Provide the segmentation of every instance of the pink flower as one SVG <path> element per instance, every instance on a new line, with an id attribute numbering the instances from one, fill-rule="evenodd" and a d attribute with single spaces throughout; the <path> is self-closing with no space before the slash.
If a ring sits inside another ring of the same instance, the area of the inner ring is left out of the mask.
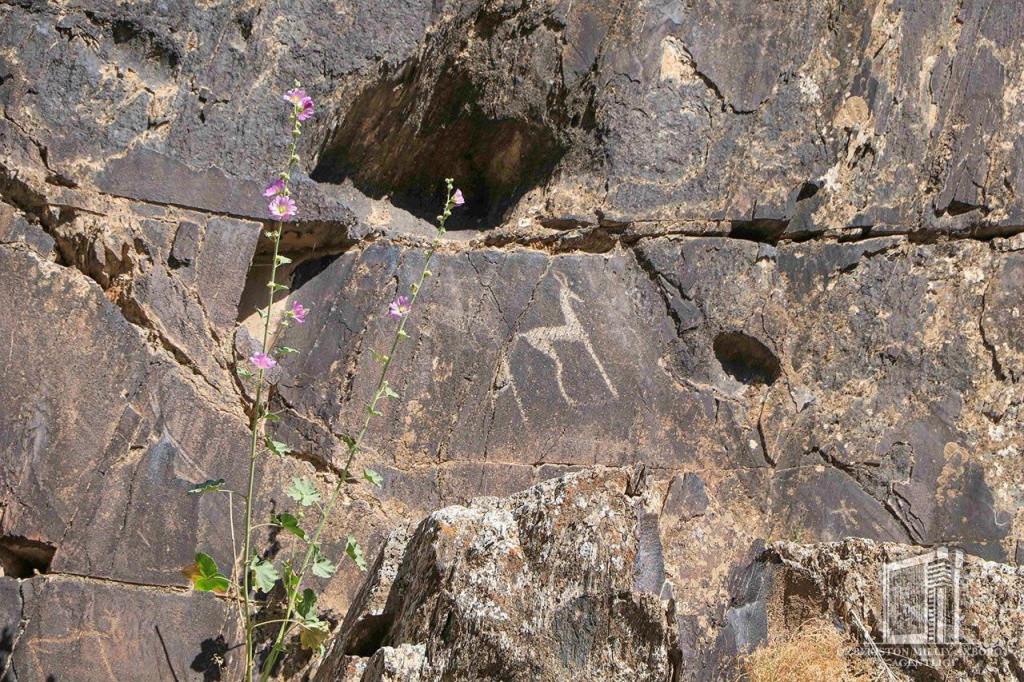
<path id="1" fill-rule="evenodd" d="M 306 93 L 303 89 L 296 88 L 287 92 L 284 96 L 284 100 L 290 103 L 295 107 L 298 121 L 304 121 L 312 117 L 314 113 L 314 102 Z"/>
<path id="2" fill-rule="evenodd" d="M 273 197 L 283 192 L 285 188 L 285 184 L 283 179 L 278 178 L 269 184 L 265 189 L 263 195 L 268 198 Z"/>
<path id="3" fill-rule="evenodd" d="M 290 197 L 283 195 L 276 195 L 268 206 L 268 211 L 271 218 L 282 220 L 288 220 L 294 216 L 297 212 L 296 203 Z"/>
<path id="4" fill-rule="evenodd" d="M 309 99 L 304 89 L 297 88 L 289 91 L 284 95 L 284 100 L 296 106 L 300 106 L 303 104 L 303 100 Z"/>
<path id="5" fill-rule="evenodd" d="M 289 316 L 295 319 L 298 324 L 303 325 L 308 309 L 298 302 L 293 302 L 292 310 L 289 312 Z"/>
<path id="6" fill-rule="evenodd" d="M 411 312 L 411 304 L 408 298 L 403 296 L 398 296 L 389 306 L 388 315 L 395 319 L 399 319 L 407 315 Z"/>
<path id="7" fill-rule="evenodd" d="M 268 370 L 274 367 L 277 363 L 273 358 L 262 352 L 256 352 L 248 359 L 253 365 L 261 369 Z"/>
<path id="8" fill-rule="evenodd" d="M 453 201 L 455 206 L 462 206 L 465 202 L 463 195 L 460 189 L 457 189 L 453 197 Z"/>

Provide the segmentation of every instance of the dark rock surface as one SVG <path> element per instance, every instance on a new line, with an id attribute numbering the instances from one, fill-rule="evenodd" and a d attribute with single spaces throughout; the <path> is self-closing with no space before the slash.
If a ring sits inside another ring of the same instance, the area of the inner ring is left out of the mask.
<path id="1" fill-rule="evenodd" d="M 1024 264 L 1021 3 L 947 0 L 576 2 L 302 0 L 290 3 L 70 0 L 0 0 L 0 287 L 8 304 L 0 307 L 0 553 L 3 627 L 19 680 L 61 674 L 31 662 L 36 639 L 67 672 L 106 669 L 89 631 L 163 633 L 179 680 L 186 650 L 218 632 L 233 647 L 232 621 L 206 602 L 183 593 L 182 567 L 200 549 L 227 563 L 227 502 L 184 495 L 191 482 L 220 476 L 236 487 L 244 473 L 246 422 L 235 364 L 248 349 L 269 268 L 260 190 L 284 159 L 282 91 L 300 77 L 318 103 L 301 143 L 296 195 L 301 211 L 283 238 L 295 299 L 312 306 L 308 324 L 288 330 L 287 343 L 301 350 L 280 371 L 277 436 L 297 451 L 260 469 L 261 514 L 280 505 L 283 483 L 299 472 L 331 485 L 343 442 L 372 387 L 370 353 L 391 333 L 382 311 L 420 265 L 442 177 L 456 176 L 468 199 L 444 241 L 397 363 L 402 402 L 391 404 L 360 462 L 382 471 L 383 491 L 355 490 L 327 534 L 334 555 L 350 530 L 374 553 L 396 525 L 480 495 L 504 496 L 587 465 L 643 466 L 652 505 L 639 514 L 649 540 L 657 523 L 665 578 L 673 584 L 678 654 L 700 680 L 726 669 L 755 616 L 729 605 L 765 540 L 838 541 L 854 536 L 913 545 L 956 543 L 983 559 L 1019 563 L 1024 552 L 1024 431 L 1021 427 Z M 326 588 L 332 618 L 345 613 L 360 583 L 356 568 L 345 562 Z M 398 641 L 366 665 L 393 676 L 431 654 Z M 122 629 L 63 607 L 75 589 L 88 599 L 116 603 Z M 148 648 L 107 662 L 166 671 Z M 52 624 L 19 626 L 30 591 Z M 193 630 L 177 632 L 185 608 Z"/>
<path id="2" fill-rule="evenodd" d="M 20 682 L 51 680 L 114 680 L 137 679 L 143 670 L 147 680 L 199 680 L 220 679 L 234 625 L 230 605 L 211 595 L 162 590 L 154 588 L 65 577 L 40 576 L 24 582 L 22 588 L 24 603 L 24 630 L 14 652 L 10 673 Z"/>

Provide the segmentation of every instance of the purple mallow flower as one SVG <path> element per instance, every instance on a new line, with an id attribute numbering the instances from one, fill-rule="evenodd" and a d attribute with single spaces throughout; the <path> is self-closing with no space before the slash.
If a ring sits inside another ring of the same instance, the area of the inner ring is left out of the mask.
<path id="1" fill-rule="evenodd" d="M 455 206 L 460 206 L 464 204 L 465 200 L 462 193 L 460 189 L 457 189 L 453 197 L 453 202 Z"/>
<path id="2" fill-rule="evenodd" d="M 282 195 L 277 195 L 270 203 L 268 207 L 268 211 L 271 218 L 282 220 L 287 220 L 294 216 L 297 210 L 295 202 L 290 197 Z"/>
<path id="3" fill-rule="evenodd" d="M 268 370 L 274 367 L 277 363 L 273 358 L 262 352 L 256 352 L 248 359 L 253 365 L 261 369 Z"/>
<path id="4" fill-rule="evenodd" d="M 265 189 L 263 195 L 268 198 L 270 198 L 282 193 L 286 187 L 283 179 L 279 178 L 269 184 Z"/>
<path id="5" fill-rule="evenodd" d="M 284 100 L 290 103 L 296 108 L 297 114 L 298 121 L 305 121 L 313 116 L 314 112 L 314 101 L 306 94 L 305 90 L 299 88 L 288 91 L 284 96 Z"/>
<path id="6" fill-rule="evenodd" d="M 292 310 L 288 313 L 294 320 L 295 318 L 296 323 L 300 325 L 304 323 L 308 309 L 298 302 L 293 302 Z"/>
<path id="7" fill-rule="evenodd" d="M 289 91 L 284 95 L 284 100 L 296 106 L 301 106 L 304 100 L 309 99 L 304 89 L 297 88 Z"/>
<path id="8" fill-rule="evenodd" d="M 388 311 L 388 315 L 395 319 L 399 319 L 407 315 L 411 312 L 411 304 L 408 298 L 403 296 L 398 296 L 389 306 Z"/>

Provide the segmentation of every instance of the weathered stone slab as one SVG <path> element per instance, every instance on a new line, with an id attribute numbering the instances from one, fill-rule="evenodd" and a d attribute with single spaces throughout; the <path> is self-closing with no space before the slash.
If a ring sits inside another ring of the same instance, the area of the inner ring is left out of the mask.
<path id="1" fill-rule="evenodd" d="M 42 576 L 24 583 L 26 630 L 14 651 L 11 670 L 20 682 L 52 680 L 116 680 L 138 679 L 140 675 L 153 680 L 192 680 L 233 679 L 237 674 L 230 604 L 209 594 L 186 593 L 58 576 Z"/>

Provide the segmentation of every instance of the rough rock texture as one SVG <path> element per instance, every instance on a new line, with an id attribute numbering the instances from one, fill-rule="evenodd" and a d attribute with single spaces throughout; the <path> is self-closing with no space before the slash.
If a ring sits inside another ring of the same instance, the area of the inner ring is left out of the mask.
<path id="1" fill-rule="evenodd" d="M 287 343 L 301 350 L 279 372 L 277 437 L 296 451 L 260 468 L 260 517 L 282 505 L 282 483 L 300 471 L 328 486 L 336 479 L 341 443 L 372 388 L 370 349 L 390 333 L 381 312 L 420 263 L 443 176 L 457 177 L 468 199 L 441 248 L 397 364 L 403 402 L 392 404 L 362 459 L 386 475 L 382 493 L 356 489 L 327 533 L 333 554 L 350 530 L 373 552 L 397 524 L 480 495 L 506 495 L 580 466 L 644 464 L 675 599 L 679 654 L 693 678 L 712 678 L 737 648 L 728 606 L 733 585 L 769 537 L 830 542 L 853 536 L 913 545 L 958 542 L 972 555 L 1009 564 L 1024 561 L 1024 430 L 1019 419 L 1024 371 L 1024 264 L 1021 3 L 971 0 L 561 1 L 298 0 L 290 3 L 78 0 L 0 0 L 0 287 L 9 303 L 0 310 L 0 564 L 22 596 L 72 581 L 81 589 L 166 590 L 168 602 L 191 603 L 180 570 L 200 548 L 226 562 L 226 501 L 184 495 L 189 483 L 220 475 L 237 487 L 246 455 L 244 396 L 234 365 L 248 350 L 268 270 L 260 189 L 283 160 L 281 90 L 300 77 L 319 103 L 301 141 L 302 167 L 296 176 L 300 215 L 284 235 L 294 299 L 313 306 L 307 325 L 289 330 Z M 105 669 L 98 647 L 83 645 L 89 627 L 54 601 L 56 636 L 6 617 L 0 659 L 15 649 L 8 676 L 44 680 L 66 656 L 92 671 Z M 152 675 L 204 676 L 173 658 L 197 642 L 174 626 L 176 610 L 125 595 L 104 630 L 120 640 L 159 627 L 173 661 Z M 357 569 L 345 562 L 325 588 L 333 617 L 340 620 L 358 587 Z M 396 672 L 419 654 L 399 646 L 372 664 Z M 195 616 L 196 631 L 233 635 L 212 609 Z M 65 648 L 39 660 L 28 655 L 32 639 Z"/>
<path id="2" fill-rule="evenodd" d="M 883 592 L 881 578 L 883 564 L 921 555 L 921 548 L 893 543 L 878 543 L 862 540 L 847 540 L 842 542 L 805 545 L 783 542 L 775 545 L 747 570 L 746 580 L 757 588 L 747 591 L 753 598 L 737 600 L 730 612 L 747 624 L 778 635 L 795 628 L 808 616 L 828 615 L 859 640 L 881 639 Z M 929 680 L 1011 680 L 1024 678 L 1024 622 L 1020 610 L 1020 598 L 1024 591 L 1024 569 L 966 555 L 959 573 L 960 641 L 940 647 L 928 657 L 927 646 L 916 652 L 911 646 L 879 645 L 877 651 L 900 679 Z M 864 655 L 872 655 L 870 647 L 863 647 Z"/>
<path id="3" fill-rule="evenodd" d="M 389 539 L 338 632 L 337 638 L 319 671 L 316 680 L 467 679 L 538 680 L 672 680 L 675 622 L 666 609 L 672 607 L 657 536 L 645 533 L 644 497 L 626 495 L 631 479 L 623 470 L 590 469 L 537 485 L 508 499 L 480 498 L 467 507 L 447 507 L 428 516 L 410 535 L 404 528 Z"/>

